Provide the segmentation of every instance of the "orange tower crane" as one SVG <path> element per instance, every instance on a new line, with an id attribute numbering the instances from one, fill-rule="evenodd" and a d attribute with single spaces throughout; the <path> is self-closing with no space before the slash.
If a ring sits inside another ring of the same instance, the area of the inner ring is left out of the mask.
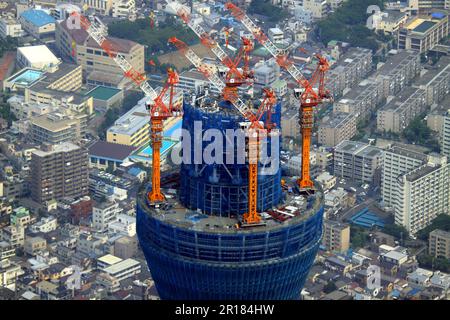
<path id="1" fill-rule="evenodd" d="M 146 105 L 150 115 L 150 133 L 152 148 L 152 189 L 148 194 L 148 199 L 152 204 L 166 200 L 160 189 L 160 153 L 162 142 L 163 122 L 170 117 L 176 116 L 180 116 L 181 112 L 174 107 L 173 99 L 174 95 L 174 87 L 179 81 L 178 73 L 170 68 L 168 71 L 168 78 L 165 85 L 159 94 L 148 84 L 146 76 L 133 68 L 123 56 L 115 51 L 112 43 L 106 37 L 106 28 L 99 19 L 95 18 L 93 22 L 87 18 L 76 13 L 73 13 L 79 17 L 81 26 L 116 63 L 123 71 L 125 76 L 131 79 L 134 83 L 138 85 L 144 93 L 151 101 Z M 168 104 L 166 102 L 166 93 L 169 93 Z"/>
<path id="2" fill-rule="evenodd" d="M 302 138 L 302 154 L 301 177 L 298 181 L 298 185 L 301 191 L 307 191 L 313 189 L 314 185 L 311 179 L 309 166 L 310 162 L 310 156 L 311 134 L 313 126 L 313 109 L 321 102 L 331 99 L 329 92 L 325 88 L 325 74 L 329 68 L 328 61 L 322 56 L 317 54 L 318 62 L 317 67 L 311 79 L 307 80 L 293 62 L 288 59 L 288 54 L 284 51 L 278 48 L 248 16 L 245 12 L 231 2 L 227 2 L 224 7 L 232 12 L 230 13 L 245 26 L 249 32 L 251 32 L 255 39 L 266 48 L 275 59 L 277 63 L 289 73 L 296 81 L 300 85 L 300 89 L 296 89 L 296 95 L 300 100 L 299 116 Z M 314 90 L 314 86 L 319 80 L 318 90 Z"/>
<path id="3" fill-rule="evenodd" d="M 225 83 L 226 85 L 222 91 L 224 99 L 231 102 L 238 97 L 238 87 L 247 82 L 253 77 L 253 75 L 249 68 L 250 52 L 254 49 L 253 42 L 249 39 L 242 36 L 242 45 L 238 54 L 234 60 L 228 56 L 224 50 L 220 46 L 204 29 L 201 25 L 195 22 L 188 10 L 188 8 L 177 2 L 169 2 L 168 4 L 173 10 L 182 20 L 200 39 L 202 44 L 211 50 L 221 62 L 224 65 L 228 68 L 228 70 L 225 76 Z M 239 70 L 238 66 L 243 60 L 244 64 L 243 71 Z"/>
<path id="4" fill-rule="evenodd" d="M 261 140 L 268 134 L 279 134 L 278 130 L 271 127 L 265 128 L 261 120 L 264 113 L 271 112 L 272 107 L 276 102 L 276 97 L 274 92 L 270 89 L 266 89 L 264 98 L 260 106 L 255 114 L 248 106 L 237 97 L 234 101 L 230 101 L 243 116 L 248 121 L 244 123 L 244 129 L 248 140 L 247 148 L 249 167 L 248 204 L 248 210 L 243 216 L 243 226 L 261 224 L 261 217 L 257 211 L 257 191 L 258 185 L 257 178 L 258 172 L 259 148 Z M 227 85 L 203 63 L 202 60 L 192 49 L 179 39 L 173 37 L 169 39 L 169 43 L 175 45 L 182 54 L 221 92 Z"/>

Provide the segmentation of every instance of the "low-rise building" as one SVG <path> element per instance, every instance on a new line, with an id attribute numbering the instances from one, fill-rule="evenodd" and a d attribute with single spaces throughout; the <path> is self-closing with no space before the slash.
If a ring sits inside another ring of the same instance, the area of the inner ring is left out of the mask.
<path id="1" fill-rule="evenodd" d="M 19 47 L 17 50 L 17 63 L 18 67 L 23 68 L 28 67 L 44 71 L 57 67 L 61 62 L 45 45 L 39 45 L 35 46 L 31 46 Z"/>
<path id="2" fill-rule="evenodd" d="M 54 37 L 55 33 L 55 25 L 56 21 L 53 17 L 42 10 L 34 9 L 30 9 L 20 14 L 19 21 L 25 31 L 35 38 L 39 39 L 43 38 Z"/>
<path id="3" fill-rule="evenodd" d="M 322 244 L 326 249 L 330 251 L 345 252 L 349 249 L 350 241 L 350 227 L 351 226 L 334 221 L 329 220 L 325 220 L 324 223 L 323 235 L 322 240 Z"/>
<path id="4" fill-rule="evenodd" d="M 113 277 L 117 278 L 120 281 L 133 277 L 137 275 L 141 272 L 141 264 L 137 261 L 133 259 L 127 259 L 119 262 L 111 266 L 104 269 L 104 272 L 108 274 Z"/>
<path id="5" fill-rule="evenodd" d="M 51 216 L 47 217 L 40 218 L 42 219 L 36 223 L 32 225 L 31 224 L 30 230 L 35 233 L 48 233 L 57 229 L 58 226 L 57 219 L 58 218 Z"/>
<path id="6" fill-rule="evenodd" d="M 24 244 L 24 250 L 27 254 L 31 255 L 35 255 L 38 251 L 45 250 L 47 246 L 47 243 L 45 239 L 41 237 L 27 237 Z"/>
<path id="7" fill-rule="evenodd" d="M 365 183 L 373 183 L 376 177 L 377 170 L 381 168 L 383 158 L 383 154 L 382 150 L 378 148 L 365 143 L 346 140 L 337 145 L 334 151 L 334 176 L 347 179 L 350 181 Z"/>
<path id="8" fill-rule="evenodd" d="M 105 170 L 107 169 L 114 170 L 120 165 L 128 159 L 128 158 L 137 148 L 133 146 L 125 145 L 98 140 L 88 148 L 89 156 L 90 159 L 89 164 L 90 167 L 94 167 L 98 169 Z"/>
<path id="9" fill-rule="evenodd" d="M 350 88 L 356 85 L 368 75 L 372 69 L 372 54 L 371 50 L 363 48 L 355 47 L 347 50 L 344 54 L 340 56 L 338 61 L 333 65 L 331 70 L 328 71 L 327 80 L 328 78 L 327 87 L 334 96 L 341 96 L 346 88 Z"/>
<path id="10" fill-rule="evenodd" d="M 336 146 L 342 141 L 351 139 L 355 135 L 357 131 L 357 118 L 352 114 L 340 112 L 334 112 L 333 114 L 323 119 L 319 126 L 318 133 L 318 140 L 320 144 L 325 146 L 332 147 Z"/>
<path id="11" fill-rule="evenodd" d="M 23 36 L 24 32 L 20 23 L 13 17 L 2 17 L 0 20 L 0 37 L 4 38 L 10 37 L 15 38 L 19 38 Z"/>
<path id="12" fill-rule="evenodd" d="M 125 214 L 118 214 L 116 220 L 112 222 L 108 225 L 109 232 L 113 233 L 114 234 L 120 234 L 126 236 L 132 237 L 136 235 L 136 218 Z"/>
<path id="13" fill-rule="evenodd" d="M 429 17 L 419 17 L 417 16 L 413 17 L 400 29 L 398 39 L 398 48 L 403 49 L 411 49 L 423 53 L 431 49 L 449 34 L 448 17 L 448 12 L 440 11 L 431 14 Z"/>
<path id="14" fill-rule="evenodd" d="M 431 256 L 436 257 L 445 257 L 446 259 L 450 259 L 450 232 L 445 231 L 437 229 L 430 232 L 429 237 L 429 246 L 428 251 Z"/>
<path id="15" fill-rule="evenodd" d="M 415 82 L 414 86 L 419 88 L 425 90 L 426 94 L 426 104 L 428 105 L 437 104 L 444 100 L 444 99 L 450 92 L 450 57 L 446 56 L 442 56 L 433 68 L 429 68 L 425 69 L 421 74 L 420 78 Z"/>

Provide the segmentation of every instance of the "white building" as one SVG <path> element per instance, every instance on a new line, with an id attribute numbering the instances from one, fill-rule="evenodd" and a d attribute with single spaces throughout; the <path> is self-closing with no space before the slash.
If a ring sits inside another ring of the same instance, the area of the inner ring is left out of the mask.
<path id="1" fill-rule="evenodd" d="M 21 267 L 17 264 L 12 262 L 9 260 L 4 260 L 0 262 L 0 287 L 5 287 L 14 291 L 15 287 L 16 278 L 24 274 L 24 272 Z"/>
<path id="2" fill-rule="evenodd" d="M 136 7 L 135 0 L 116 0 L 113 2 L 112 11 L 112 16 L 118 18 L 128 19 L 133 22 L 136 18 Z"/>
<path id="3" fill-rule="evenodd" d="M 118 214 L 122 213 L 122 210 L 117 203 L 111 202 L 104 202 L 96 204 L 93 208 L 93 213 L 92 220 L 94 229 L 100 232 L 103 232 L 107 230 L 110 223 L 114 222 L 117 218 Z"/>
<path id="4" fill-rule="evenodd" d="M 21 24 L 14 18 L 12 17 L 5 17 L 0 19 L 0 36 L 3 38 L 10 37 L 15 38 L 22 37 L 24 34 Z"/>
<path id="5" fill-rule="evenodd" d="M 116 221 L 110 223 L 108 228 L 111 233 L 117 234 L 121 234 L 123 235 L 132 237 L 136 235 L 136 218 L 125 214 L 119 214 Z"/>
<path id="6" fill-rule="evenodd" d="M 392 210 L 397 196 L 397 178 L 426 163 L 427 159 L 426 155 L 423 154 L 406 146 L 394 145 L 384 153 L 383 157 L 381 191 L 382 200 L 385 207 Z"/>
<path id="7" fill-rule="evenodd" d="M 326 0 L 303 0 L 303 7 L 304 9 L 309 11 L 312 13 L 312 17 L 316 19 L 320 19 L 327 15 L 328 11 L 328 5 Z"/>
<path id="8" fill-rule="evenodd" d="M 429 225 L 434 218 L 443 213 L 449 213 L 450 197 L 449 182 L 450 167 L 447 161 L 447 157 L 434 154 L 426 155 L 406 149 L 395 146 L 389 150 L 385 154 L 383 162 L 382 179 L 382 198 L 384 205 L 390 208 L 394 213 L 395 219 L 395 223 L 403 226 L 413 235 L 423 228 Z"/>
<path id="9" fill-rule="evenodd" d="M 30 230 L 35 233 L 40 233 L 38 232 L 47 233 L 56 230 L 58 225 L 56 217 L 50 216 L 49 217 L 45 217 L 43 218 L 38 222 L 34 224 L 30 227 Z"/>
<path id="10" fill-rule="evenodd" d="M 284 32 L 279 28 L 270 28 L 268 32 L 268 35 L 271 40 L 275 43 L 283 43 L 284 39 Z"/>
<path id="11" fill-rule="evenodd" d="M 44 45 L 40 45 L 34 46 L 21 47 L 17 49 L 17 63 L 18 67 L 23 68 L 28 67 L 37 69 L 42 70 L 47 70 L 51 68 L 55 67 L 60 64 L 61 61 Z"/>
<path id="12" fill-rule="evenodd" d="M 430 158 L 428 163 L 398 178 L 398 194 L 395 207 L 395 222 L 404 226 L 412 234 L 414 234 L 428 225 L 439 215 L 443 213 L 449 213 L 449 173 L 450 167 L 447 163 L 447 157 Z"/>
<path id="13" fill-rule="evenodd" d="M 336 177 L 325 171 L 326 172 L 321 173 L 316 179 L 322 186 L 322 188 L 326 191 L 332 189 L 336 184 Z"/>
<path id="14" fill-rule="evenodd" d="M 117 278 L 119 282 L 120 281 L 132 277 L 140 273 L 141 271 L 141 264 L 137 261 L 133 259 L 126 259 L 104 269 L 104 272 L 108 274 L 113 277 Z"/>
<path id="15" fill-rule="evenodd" d="M 0 230 L 0 236 L 1 234 L 0 240 L 6 242 L 11 246 L 15 248 L 19 247 L 24 245 L 25 237 L 25 230 L 23 227 L 10 225 L 10 226 L 5 227 Z"/>

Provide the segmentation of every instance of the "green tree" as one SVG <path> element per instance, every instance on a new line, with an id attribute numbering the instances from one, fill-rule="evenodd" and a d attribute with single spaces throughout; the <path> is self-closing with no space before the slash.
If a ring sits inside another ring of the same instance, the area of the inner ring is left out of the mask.
<path id="1" fill-rule="evenodd" d="M 252 0 L 248 8 L 248 12 L 251 14 L 257 14 L 262 15 L 268 17 L 270 22 L 276 23 L 285 19 L 289 16 L 288 12 L 284 9 L 279 7 L 272 4 L 270 0 Z"/>
<path id="2" fill-rule="evenodd" d="M 383 232 L 387 234 L 391 235 L 398 239 L 402 239 L 400 238 L 407 239 L 409 236 L 409 234 L 407 230 L 402 226 L 401 226 L 394 224 L 388 224 L 390 225 L 386 225 L 383 229 Z"/>
<path id="3" fill-rule="evenodd" d="M 369 15 L 366 12 L 369 5 L 378 5 L 382 10 L 383 6 L 384 0 L 348 0 L 339 8 L 325 19 L 321 20 L 318 24 L 318 29 L 319 35 L 324 44 L 327 44 L 330 40 L 335 40 L 348 42 L 354 46 L 358 46 L 371 49 L 374 52 L 379 48 L 379 41 L 386 42 L 388 38 L 383 34 L 378 34 L 366 28 L 365 24 Z"/>

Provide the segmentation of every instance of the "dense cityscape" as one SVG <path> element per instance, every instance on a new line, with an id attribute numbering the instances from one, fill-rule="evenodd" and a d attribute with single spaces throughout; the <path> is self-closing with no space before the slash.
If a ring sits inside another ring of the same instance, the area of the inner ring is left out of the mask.
<path id="1" fill-rule="evenodd" d="M 446 300 L 450 297 L 450 0 L 187 0 L 0 0 L 0 300 Z M 239 127 L 245 132 L 244 163 L 186 162 L 186 158 L 196 159 L 197 141 L 204 156 L 210 148 L 205 141 L 224 141 L 221 151 L 210 152 L 213 158 L 239 158 L 239 147 L 224 150 L 229 138 L 215 135 Z M 273 170 L 260 160 L 260 150 L 267 148 L 279 165 Z M 252 130 L 256 127 L 265 138 L 257 137 L 256 165 L 252 161 Z M 197 123 L 202 124 L 200 136 L 196 136 Z"/>

